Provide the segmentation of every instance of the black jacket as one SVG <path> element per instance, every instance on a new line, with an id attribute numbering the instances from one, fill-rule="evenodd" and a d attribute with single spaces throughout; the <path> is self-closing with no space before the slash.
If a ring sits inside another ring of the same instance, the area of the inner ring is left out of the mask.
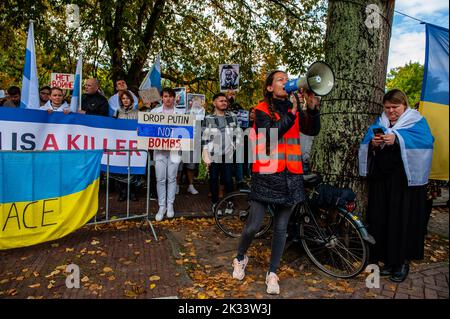
<path id="1" fill-rule="evenodd" d="M 104 96 L 97 92 L 93 95 L 83 94 L 82 99 L 82 104 L 81 109 L 87 113 L 85 114 L 92 115 L 109 116 L 109 106 L 108 101 Z"/>
<path id="2" fill-rule="evenodd" d="M 263 174 L 253 173 L 252 178 L 250 199 L 265 203 L 279 204 L 291 206 L 299 202 L 303 201 L 305 197 L 303 185 L 303 176 L 299 174 L 293 174 L 287 170 L 282 171 L 284 172 L 269 174 Z M 275 121 L 267 114 L 256 109 L 256 128 L 265 128 L 270 135 L 270 129 L 274 128 L 278 130 L 278 136 L 280 140 L 284 135 L 294 124 L 296 117 L 287 110 L 293 105 L 288 101 L 280 101 L 276 100 L 274 102 L 277 111 L 280 116 L 280 120 Z M 320 130 L 320 116 L 319 111 L 312 111 L 308 109 L 305 113 L 300 114 L 299 120 L 300 130 L 303 134 L 314 136 L 318 134 Z M 267 136 L 266 142 L 270 144 L 270 136 Z"/>

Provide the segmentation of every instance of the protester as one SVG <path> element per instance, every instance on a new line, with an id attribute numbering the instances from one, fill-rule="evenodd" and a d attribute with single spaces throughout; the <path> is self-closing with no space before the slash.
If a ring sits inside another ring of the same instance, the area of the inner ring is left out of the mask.
<path id="1" fill-rule="evenodd" d="M 237 188 L 242 189 L 248 189 L 248 185 L 244 181 L 244 163 L 242 163 L 243 158 L 242 160 L 237 159 L 235 154 L 233 161 L 233 175 L 235 178 L 235 183 Z M 238 117 L 240 111 L 244 110 L 242 106 L 236 101 L 236 94 L 233 90 L 229 90 L 225 93 L 228 101 L 228 111 L 234 113 Z M 237 125 L 243 130 L 247 128 L 240 126 L 242 125 Z M 239 120 L 238 123 L 239 124 Z"/>
<path id="2" fill-rule="evenodd" d="M 255 143 L 255 152 L 256 158 L 252 168 L 253 172 L 250 198 L 251 202 L 250 212 L 240 239 L 236 257 L 233 261 L 233 278 L 243 280 L 248 259 L 246 253 L 255 235 L 260 228 L 266 212 L 268 203 L 275 206 L 274 224 L 270 264 L 266 276 L 267 294 L 279 294 L 280 288 L 278 283 L 279 279 L 276 274 L 284 248 L 286 240 L 288 222 L 293 208 L 297 204 L 305 200 L 303 184 L 300 138 L 300 131 L 310 135 L 317 135 L 320 129 L 320 121 L 319 112 L 314 105 L 308 104 L 307 111 L 300 116 L 301 109 L 296 99 L 291 103 L 284 88 L 288 80 L 287 73 L 280 71 L 272 71 L 267 78 L 264 87 L 264 101 L 257 105 L 256 110 L 255 130 L 251 136 Z M 272 136 L 274 128 L 278 132 L 278 136 Z"/>
<path id="3" fill-rule="evenodd" d="M 224 93 L 218 93 L 213 96 L 214 114 L 207 115 L 204 120 L 202 127 L 202 142 L 203 140 L 202 155 L 203 159 L 209 171 L 210 181 L 210 186 L 212 205 L 213 210 L 219 199 L 219 178 L 222 174 L 224 184 L 227 193 L 233 191 L 233 182 L 232 178 L 233 168 L 233 158 L 236 148 L 240 143 L 239 139 L 234 142 L 234 135 L 238 126 L 237 117 L 232 113 L 226 111 L 228 107 L 228 102 Z"/>
<path id="4" fill-rule="evenodd" d="M 67 102 L 64 101 L 64 94 L 62 89 L 56 87 L 52 87 L 50 93 L 50 97 L 48 101 L 42 106 L 38 110 L 43 110 L 48 112 L 50 114 L 54 112 L 65 112 L 63 113 L 68 114 L 71 112 L 70 107 Z"/>
<path id="5" fill-rule="evenodd" d="M 157 186 L 159 210 L 155 217 L 156 221 L 161 221 L 166 213 L 168 218 L 173 218 L 175 214 L 173 205 L 175 200 L 176 190 L 176 185 L 177 173 L 180 162 L 180 157 L 177 152 L 166 150 L 155 150 L 154 152 Z M 151 110 L 150 113 L 180 114 L 185 113 L 183 109 L 180 110 L 176 108 L 174 103 L 176 94 L 174 90 L 170 88 L 164 88 L 162 91 L 162 105 Z"/>
<path id="6" fill-rule="evenodd" d="M 130 178 L 128 178 L 128 174 L 111 174 L 111 178 L 116 181 L 116 186 L 119 192 L 118 201 L 124 201 L 127 199 L 128 187 L 128 182 L 130 185 L 130 189 L 129 198 L 133 201 L 137 201 L 137 189 L 139 185 L 141 180 L 139 175 L 130 174 Z M 134 103 L 134 99 L 132 94 L 127 91 L 123 91 L 119 93 L 119 108 L 115 110 L 114 117 L 120 119 L 133 120 L 137 120 L 138 116 L 138 111 L 133 107 Z"/>
<path id="7" fill-rule="evenodd" d="M 133 105 L 134 109 L 138 109 L 138 99 L 135 95 L 131 90 L 128 90 L 128 87 L 126 81 L 122 79 L 118 79 L 115 83 L 115 88 L 117 92 L 117 93 L 110 97 L 108 101 L 109 105 L 109 116 L 113 116 L 115 112 L 120 106 L 119 98 L 119 94 L 122 92 L 128 92 L 132 95 L 133 99 Z"/>
<path id="8" fill-rule="evenodd" d="M 12 86 L 7 89 L 8 96 L 7 99 L 3 104 L 4 107 L 18 107 L 20 106 L 21 94 L 20 88 L 16 86 Z"/>
<path id="9" fill-rule="evenodd" d="M 109 116 L 109 107 L 107 99 L 99 92 L 99 84 L 97 79 L 93 78 L 86 80 L 85 87 L 85 93 L 82 97 L 81 108 L 80 112 L 88 115 L 92 115 Z"/>
<path id="10" fill-rule="evenodd" d="M 184 163 L 180 163 L 179 173 L 178 184 L 180 184 L 181 177 L 185 169 L 188 181 L 188 185 L 187 192 L 193 195 L 195 195 L 199 193 L 195 188 L 193 184 L 194 180 L 195 171 L 198 170 L 200 155 L 201 152 L 197 151 L 197 146 L 196 142 L 201 140 L 201 124 L 205 116 L 205 110 L 203 106 L 200 99 L 191 99 L 186 112 L 191 115 L 195 118 L 194 135 L 194 146 L 195 151 L 183 153 L 183 159 L 185 159 Z M 177 195 L 179 191 L 179 186 L 177 184 Z"/>
<path id="11" fill-rule="evenodd" d="M 431 164 L 434 140 L 425 118 L 421 116 L 419 112 L 408 107 L 408 99 L 402 91 L 395 89 L 385 94 L 383 99 L 384 111 L 374 124 L 369 129 L 364 138 L 359 150 L 360 175 L 369 177 L 368 206 L 366 217 L 369 232 L 376 239 L 376 244 L 372 246 L 370 251 L 371 263 L 384 262 L 380 272 L 381 276 L 390 276 L 390 280 L 394 282 L 401 282 L 405 280 L 409 272 L 409 260 L 424 259 L 424 237 L 426 218 L 427 183 Z"/>
<path id="12" fill-rule="evenodd" d="M 41 88 L 40 88 L 39 92 L 40 102 L 40 106 L 43 106 L 49 101 L 51 92 L 51 88 L 49 86 L 45 86 Z"/>

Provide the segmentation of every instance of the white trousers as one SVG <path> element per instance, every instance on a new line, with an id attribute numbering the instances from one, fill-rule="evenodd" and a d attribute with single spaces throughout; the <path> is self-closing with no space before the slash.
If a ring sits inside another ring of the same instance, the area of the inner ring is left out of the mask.
<path id="1" fill-rule="evenodd" d="M 160 207 L 167 207 L 167 204 L 173 204 L 175 200 L 177 181 L 177 173 L 180 162 L 180 157 L 175 155 L 176 156 L 171 156 L 171 152 L 167 151 L 155 151 L 154 154 L 156 176 L 158 199 L 158 203 Z"/>

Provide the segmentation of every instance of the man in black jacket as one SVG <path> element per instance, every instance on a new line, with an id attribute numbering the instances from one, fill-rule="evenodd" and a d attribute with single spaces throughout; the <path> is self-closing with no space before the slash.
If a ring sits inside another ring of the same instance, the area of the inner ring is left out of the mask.
<path id="1" fill-rule="evenodd" d="M 81 113 L 86 113 L 84 114 L 92 115 L 109 116 L 109 107 L 108 100 L 103 95 L 99 93 L 99 84 L 97 79 L 93 78 L 86 80 L 85 87 L 85 93 L 82 97 Z"/>

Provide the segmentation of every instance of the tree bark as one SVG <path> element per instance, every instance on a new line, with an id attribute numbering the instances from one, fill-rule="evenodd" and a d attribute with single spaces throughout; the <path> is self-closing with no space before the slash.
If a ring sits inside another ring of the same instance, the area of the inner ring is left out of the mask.
<path id="1" fill-rule="evenodd" d="M 163 12 L 166 0 L 156 0 L 150 17 L 147 23 L 139 46 L 129 68 L 127 78 L 127 82 L 129 86 L 139 86 L 141 78 L 140 74 L 143 67 L 148 57 L 149 51 L 153 44 L 153 41 L 157 25 Z"/>
<path id="2" fill-rule="evenodd" d="M 322 99 L 321 118 L 322 128 L 320 134 L 315 138 L 312 150 L 311 161 L 314 170 L 322 175 L 325 181 L 340 187 L 351 187 L 357 195 L 359 211 L 364 213 L 367 201 L 367 184 L 358 174 L 358 153 L 359 145 L 368 127 L 383 110 L 382 101 L 386 80 L 387 62 L 394 8 L 394 0 L 372 0 L 368 1 L 360 0 L 329 0 L 325 46 L 325 60 L 333 69 L 336 79 L 335 88 L 330 94 Z M 379 15 L 366 11 L 369 5 L 377 5 Z"/>

